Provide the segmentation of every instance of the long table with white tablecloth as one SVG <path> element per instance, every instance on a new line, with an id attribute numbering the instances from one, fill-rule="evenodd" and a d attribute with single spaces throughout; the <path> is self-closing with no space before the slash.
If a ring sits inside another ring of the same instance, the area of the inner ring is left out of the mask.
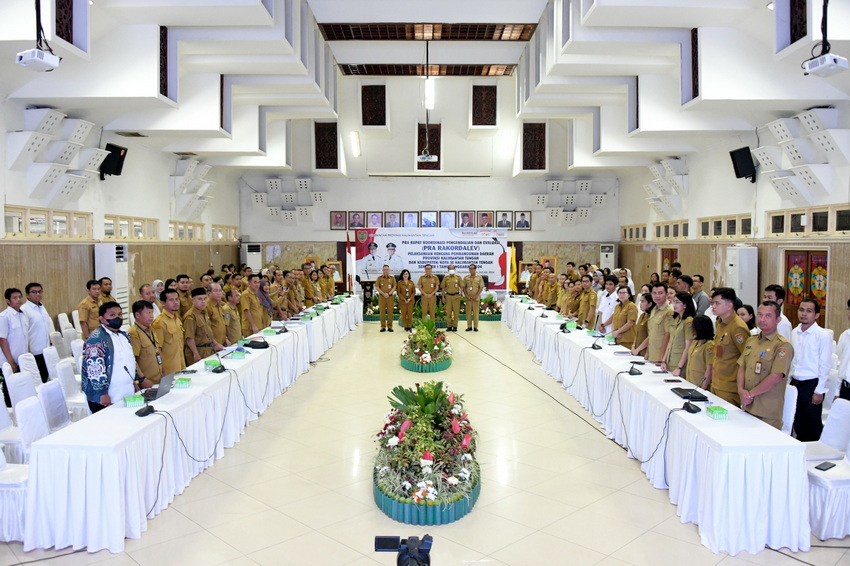
<path id="1" fill-rule="evenodd" d="M 226 454 L 224 449 L 235 445 L 246 427 L 280 395 L 329 348 L 362 320 L 362 303 L 359 297 L 350 297 L 340 304 L 331 306 L 317 318 L 286 323 L 287 333 L 263 335 L 270 348 L 249 350 L 244 360 L 223 356 L 222 363 L 230 371 L 214 374 L 204 370 L 203 361 L 193 365 L 190 389 L 176 389 L 152 403 L 158 412 L 141 419 L 120 402 L 32 444 L 25 517 L 24 549 L 47 548 L 86 548 L 91 552 L 106 548 L 113 552 L 122 552 L 125 538 L 139 538 L 147 527 L 147 520 L 164 510 L 193 478 Z"/>
<path id="2" fill-rule="evenodd" d="M 672 410 L 682 407 L 683 400 L 669 390 L 676 386 L 691 386 L 685 382 L 674 384 L 663 381 L 674 376 L 654 374 L 655 365 L 634 366 L 643 374 L 630 376 L 631 361 L 641 360 L 627 354 L 624 347 L 607 345 L 604 339 L 595 339 L 579 329 L 565 334 L 560 327 L 565 321 L 554 313 L 511 296 L 503 305 L 503 321 L 542 364 L 542 369 L 554 378 L 600 422 L 611 438 L 627 449 L 629 456 L 640 460 L 642 469 L 655 488 L 669 489 L 669 497 L 682 521 L 698 525 L 702 544 L 714 551 L 735 554 L 742 551 L 757 553 L 765 547 L 807 551 L 810 547 L 810 530 L 808 512 L 808 485 L 804 444 L 707 392 L 709 402 L 727 408 L 728 420 L 713 420 L 703 411 L 696 414 Z M 598 350 L 591 348 L 594 342 L 603 347 Z"/>

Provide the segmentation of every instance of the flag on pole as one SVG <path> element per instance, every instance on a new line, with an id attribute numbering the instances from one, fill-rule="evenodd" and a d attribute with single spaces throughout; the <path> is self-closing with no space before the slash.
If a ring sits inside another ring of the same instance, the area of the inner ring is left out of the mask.
<path id="1" fill-rule="evenodd" d="M 518 293 L 518 287 L 517 282 L 518 276 L 515 249 L 515 247 L 512 243 L 511 248 L 511 260 L 510 275 L 508 283 L 509 289 L 514 293 Z"/>

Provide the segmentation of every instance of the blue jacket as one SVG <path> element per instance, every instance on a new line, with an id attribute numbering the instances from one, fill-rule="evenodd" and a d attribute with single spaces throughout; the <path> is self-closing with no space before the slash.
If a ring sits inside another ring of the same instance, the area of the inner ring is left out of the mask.
<path id="1" fill-rule="evenodd" d="M 81 388 L 89 401 L 99 403 L 102 395 L 107 394 L 113 369 L 114 351 L 108 331 L 99 325 L 90 335 L 84 344 L 81 374 Z M 129 337 L 123 330 L 118 333 L 129 341 Z"/>

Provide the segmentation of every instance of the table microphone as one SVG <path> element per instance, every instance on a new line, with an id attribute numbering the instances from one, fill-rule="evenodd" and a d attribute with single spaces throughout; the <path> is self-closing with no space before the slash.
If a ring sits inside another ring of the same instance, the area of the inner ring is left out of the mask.
<path id="1" fill-rule="evenodd" d="M 219 362 L 219 365 L 210 371 L 217 374 L 226 372 L 226 368 L 223 366 L 222 359 L 218 352 L 214 350 L 214 354 L 215 354 Z M 214 348 L 214 342 L 208 332 L 206 334 L 207 337 L 213 345 L 213 350 Z"/>
<path id="2" fill-rule="evenodd" d="M 637 363 L 638 364 L 643 364 L 643 362 L 631 362 L 632 364 L 629 371 L 628 370 L 629 375 L 642 375 L 641 371 L 635 367 Z"/>

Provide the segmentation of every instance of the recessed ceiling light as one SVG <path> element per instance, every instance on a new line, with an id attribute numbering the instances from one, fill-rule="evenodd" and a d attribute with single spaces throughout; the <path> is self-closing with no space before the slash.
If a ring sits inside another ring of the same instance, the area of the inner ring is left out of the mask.
<path id="1" fill-rule="evenodd" d="M 774 10 L 774 2 L 768 2 L 766 6 L 766 8 L 770 10 Z"/>

